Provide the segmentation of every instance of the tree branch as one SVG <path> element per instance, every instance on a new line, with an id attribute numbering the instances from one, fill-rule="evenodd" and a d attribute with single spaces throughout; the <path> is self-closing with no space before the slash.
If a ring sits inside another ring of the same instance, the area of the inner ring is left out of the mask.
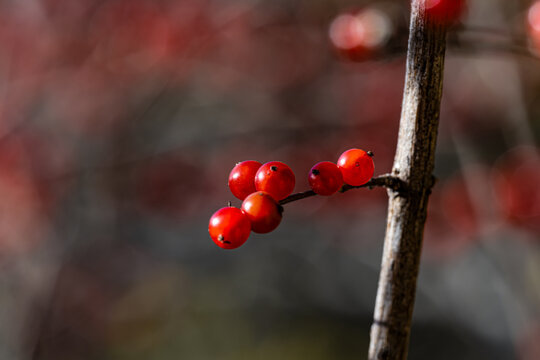
<path id="1" fill-rule="evenodd" d="M 424 0 L 412 0 L 410 25 L 404 93 L 398 141 L 392 174 L 406 184 L 407 192 L 399 192 L 392 188 L 388 189 L 389 197 L 389 205 L 385 241 L 369 349 L 369 360 L 383 359 L 404 360 L 407 356 L 410 328 L 414 302 L 428 198 L 434 181 L 432 175 L 438 126 L 446 44 L 446 27 L 435 24 L 426 14 Z"/>

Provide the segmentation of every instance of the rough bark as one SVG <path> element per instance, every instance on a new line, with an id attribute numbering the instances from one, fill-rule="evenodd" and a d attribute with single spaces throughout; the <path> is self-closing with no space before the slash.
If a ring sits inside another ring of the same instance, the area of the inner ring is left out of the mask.
<path id="1" fill-rule="evenodd" d="M 442 87 L 446 36 L 446 26 L 434 24 L 426 14 L 423 0 L 412 0 L 411 19 L 407 58 L 407 65 L 398 143 L 393 166 L 392 175 L 400 179 L 406 186 L 402 189 L 388 189 L 389 197 L 389 207 L 381 270 L 374 314 L 369 352 L 369 359 L 406 359 L 421 251 L 424 225 L 426 217 L 428 199 L 433 182 L 434 157 L 437 134 Z"/>

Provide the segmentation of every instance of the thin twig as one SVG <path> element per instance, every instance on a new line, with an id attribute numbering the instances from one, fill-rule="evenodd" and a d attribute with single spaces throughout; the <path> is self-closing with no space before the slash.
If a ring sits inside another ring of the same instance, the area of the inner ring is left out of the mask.
<path id="1" fill-rule="evenodd" d="M 362 188 L 366 187 L 370 189 L 374 187 L 383 187 L 394 190 L 399 193 L 402 193 L 406 191 L 406 184 L 398 177 L 391 174 L 385 174 L 372 179 L 368 183 L 358 186 L 353 186 L 345 184 L 340 190 L 340 192 L 345 192 L 352 189 Z"/>
<path id="2" fill-rule="evenodd" d="M 365 184 L 358 186 L 354 186 L 346 184 L 342 186 L 339 192 L 345 192 L 353 189 L 366 188 L 371 189 L 375 187 L 385 187 L 393 190 L 400 193 L 406 191 L 406 184 L 402 180 L 397 177 L 390 174 L 385 174 L 377 177 L 373 178 Z M 280 201 L 279 200 L 279 204 L 282 205 L 299 200 L 317 195 L 314 191 L 308 190 L 303 192 L 295 193 Z"/>

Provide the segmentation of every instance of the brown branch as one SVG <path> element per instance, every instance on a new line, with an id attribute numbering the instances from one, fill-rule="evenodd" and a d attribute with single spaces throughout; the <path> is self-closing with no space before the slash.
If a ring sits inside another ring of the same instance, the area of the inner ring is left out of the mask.
<path id="1" fill-rule="evenodd" d="M 372 179 L 365 184 L 358 186 L 352 186 L 347 184 L 343 185 L 339 192 L 345 192 L 353 189 L 366 188 L 372 189 L 374 187 L 385 187 L 393 190 L 398 192 L 402 192 L 406 191 L 405 185 L 402 180 L 397 177 L 390 174 L 385 174 Z M 313 191 L 309 190 L 302 192 L 293 194 L 284 199 L 278 202 L 281 205 L 318 195 Z"/>
<path id="2" fill-rule="evenodd" d="M 424 225 L 426 217 L 428 200 L 433 180 L 434 157 L 438 126 L 446 44 L 446 27 L 435 24 L 426 14 L 424 0 L 412 0 L 410 28 L 403 102 L 397 148 L 392 173 L 407 185 L 407 191 L 402 193 L 389 188 L 389 203 L 386 234 L 369 349 L 369 359 L 403 360 L 407 358 L 408 343 L 416 289 L 416 284 L 419 267 Z"/>

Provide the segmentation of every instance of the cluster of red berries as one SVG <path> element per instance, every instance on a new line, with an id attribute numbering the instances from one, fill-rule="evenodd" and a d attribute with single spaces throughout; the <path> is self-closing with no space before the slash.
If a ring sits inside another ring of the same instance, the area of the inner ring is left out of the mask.
<path id="1" fill-rule="evenodd" d="M 267 233 L 272 231 L 281 223 L 283 209 L 279 202 L 289 197 L 294 189 L 295 185 L 295 176 L 290 167 L 280 161 L 272 161 L 265 164 L 250 160 L 238 163 L 229 174 L 228 185 L 233 195 L 243 201 L 241 208 L 230 206 L 222 208 L 213 214 L 209 223 L 209 231 L 211 239 L 220 247 L 226 249 L 234 249 L 244 244 L 252 231 L 258 233 Z M 313 192 L 319 195 L 326 196 L 334 194 L 345 184 L 356 186 L 360 186 L 366 183 L 372 178 L 374 171 L 373 154 L 360 149 L 348 149 L 339 158 L 337 164 L 327 161 L 320 162 L 313 166 L 308 175 L 308 182 Z"/>

